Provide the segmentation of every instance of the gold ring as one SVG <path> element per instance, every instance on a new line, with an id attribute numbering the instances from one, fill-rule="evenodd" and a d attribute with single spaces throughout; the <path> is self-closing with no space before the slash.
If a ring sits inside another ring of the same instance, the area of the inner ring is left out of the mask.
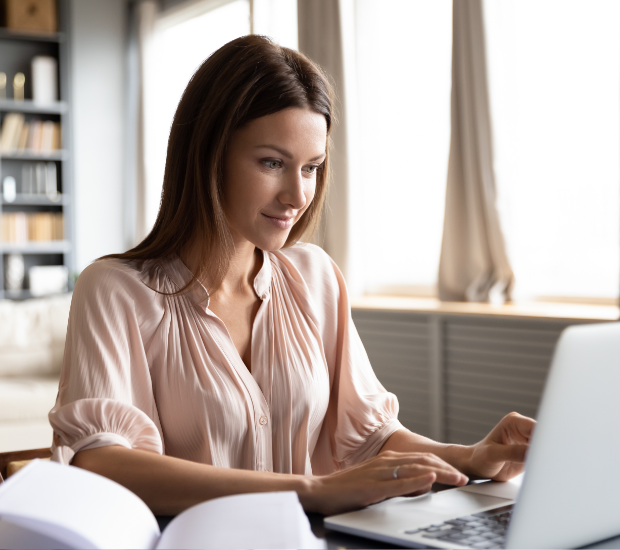
<path id="1" fill-rule="evenodd" d="M 398 479 L 398 471 L 400 467 L 401 466 L 396 466 L 393 472 L 393 477 L 394 479 Z"/>

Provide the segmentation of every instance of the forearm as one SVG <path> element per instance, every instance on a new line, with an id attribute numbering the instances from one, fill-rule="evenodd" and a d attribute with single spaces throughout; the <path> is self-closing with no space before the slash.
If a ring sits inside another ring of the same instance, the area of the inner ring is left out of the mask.
<path id="1" fill-rule="evenodd" d="M 434 454 L 453 466 L 466 475 L 470 475 L 471 471 L 470 465 L 472 453 L 472 447 L 466 446 L 441 443 L 414 433 L 406 429 L 401 429 L 392 434 L 383 446 L 380 452 L 388 451 L 388 450 L 400 452 L 425 452 Z"/>
<path id="2" fill-rule="evenodd" d="M 203 501 L 223 496 L 251 492 L 285 491 L 289 490 L 296 491 L 305 507 L 312 507 L 308 501 L 309 491 L 309 477 L 298 475 L 280 474 L 215 467 L 145 451 L 133 450 L 117 446 L 110 446 L 79 452 L 72 461 L 74 465 L 106 477 L 124 486 L 139 496 L 155 514 L 168 515 L 175 515 L 188 508 Z"/>

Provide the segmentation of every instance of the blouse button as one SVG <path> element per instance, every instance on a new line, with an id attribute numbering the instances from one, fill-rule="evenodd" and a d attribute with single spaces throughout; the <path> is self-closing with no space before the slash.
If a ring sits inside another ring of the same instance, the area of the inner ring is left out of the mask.
<path id="1" fill-rule="evenodd" d="M 259 420 L 259 424 L 263 426 L 267 424 L 268 420 L 266 416 L 262 415 Z"/>

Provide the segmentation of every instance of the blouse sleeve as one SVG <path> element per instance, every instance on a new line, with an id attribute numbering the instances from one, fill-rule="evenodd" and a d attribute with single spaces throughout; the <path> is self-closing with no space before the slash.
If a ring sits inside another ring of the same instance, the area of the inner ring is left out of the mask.
<path id="1" fill-rule="evenodd" d="M 288 254 L 295 255 L 295 262 L 300 267 L 312 298 L 314 309 L 322 335 L 324 350 L 330 377 L 330 400 L 320 435 L 312 457 L 312 472 L 321 475 L 359 463 L 376 455 L 390 436 L 403 427 L 397 419 L 399 406 L 396 396 L 386 391 L 377 378 L 352 320 L 349 300 L 345 282 L 340 270 L 327 254 L 314 245 L 307 244 L 302 247 L 290 249 Z"/>
<path id="2" fill-rule="evenodd" d="M 103 260 L 94 263 L 83 271 L 77 282 L 72 299 L 58 398 L 48 417 L 54 431 L 53 460 L 68 464 L 78 451 L 110 445 L 117 445 L 163 453 L 161 431 L 155 403 L 147 357 L 148 343 L 164 313 L 153 291 L 140 281 L 138 272 L 117 260 Z"/>

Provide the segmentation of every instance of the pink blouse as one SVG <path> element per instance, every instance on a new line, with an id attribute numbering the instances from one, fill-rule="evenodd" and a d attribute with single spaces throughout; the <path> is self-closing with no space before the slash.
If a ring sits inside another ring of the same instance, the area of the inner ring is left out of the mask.
<path id="1" fill-rule="evenodd" d="M 255 318 L 252 335 L 252 373 L 243 363 L 223 322 L 209 309 L 209 295 L 203 286 L 195 283 L 187 293 L 175 296 L 166 295 L 183 287 L 192 275 L 178 256 L 136 264 L 112 259 L 96 261 L 82 272 L 76 285 L 71 306 L 64 359 L 57 402 L 48 416 L 55 433 L 52 459 L 68 464 L 77 451 L 111 445 L 140 449 L 221 467 L 303 474 L 326 474 L 373 457 L 400 426 L 397 398 L 383 388 L 375 376 L 352 321 L 345 284 L 339 269 L 319 247 L 306 244 L 275 252 L 265 252 L 263 265 L 253 284 L 262 302 Z"/>

